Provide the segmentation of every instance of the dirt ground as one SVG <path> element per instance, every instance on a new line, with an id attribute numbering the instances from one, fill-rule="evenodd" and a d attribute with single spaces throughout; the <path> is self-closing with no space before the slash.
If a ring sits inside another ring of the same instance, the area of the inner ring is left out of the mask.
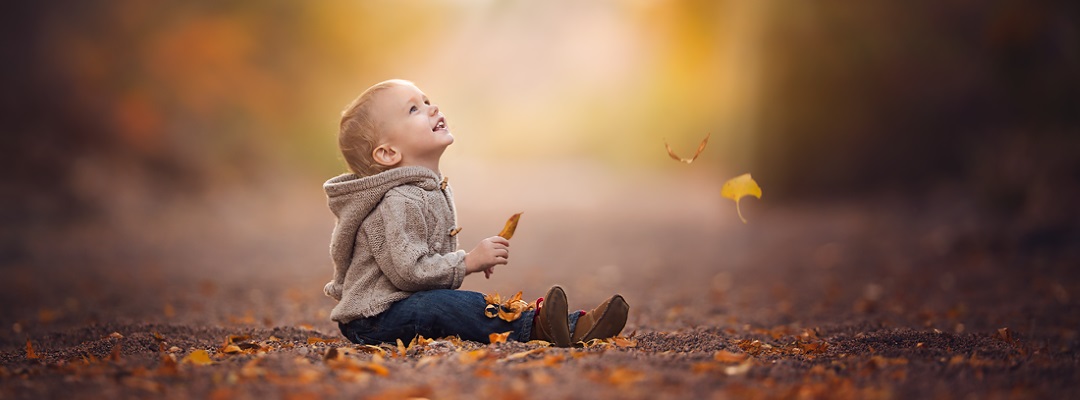
<path id="1" fill-rule="evenodd" d="M 482 344 L 443 338 L 373 348 L 346 344 L 327 315 L 334 303 L 320 292 L 332 272 L 326 248 L 333 221 L 317 182 L 285 177 L 251 190 L 221 191 L 173 201 L 116 195 L 116 211 L 59 226 L 51 224 L 5 235 L 18 239 L 3 262 L 0 284 L 0 398 L 328 398 L 985 398 L 1061 398 L 1071 396 L 1080 381 L 1080 300 L 1080 232 L 1071 220 L 1057 225 L 1028 224 L 982 206 L 960 189 L 933 190 L 920 196 L 889 194 L 775 204 L 765 183 L 763 200 L 743 204 L 750 224 L 739 223 L 733 204 L 719 196 L 720 177 L 672 169 L 639 174 L 615 174 L 577 165 L 531 170 L 492 171 L 461 164 L 446 171 L 457 192 L 463 249 L 498 231 L 510 213 L 525 211 L 512 246 L 511 264 L 496 271 L 491 280 L 469 275 L 463 289 L 538 297 L 555 282 L 565 287 L 572 307 L 589 308 L 616 291 L 627 297 L 632 312 L 621 339 L 570 349 L 547 348 L 537 343 Z"/>

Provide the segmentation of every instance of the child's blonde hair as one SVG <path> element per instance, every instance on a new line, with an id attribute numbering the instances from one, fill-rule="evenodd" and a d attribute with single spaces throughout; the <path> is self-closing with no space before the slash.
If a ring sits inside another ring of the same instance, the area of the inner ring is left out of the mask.
<path id="1" fill-rule="evenodd" d="M 371 107 L 373 100 L 378 93 L 396 85 L 414 85 L 409 81 L 398 79 L 391 79 L 376 84 L 370 87 L 346 107 L 342 114 L 338 138 L 340 150 L 350 170 L 357 175 L 364 176 L 375 175 L 390 168 L 378 163 L 373 159 L 372 152 L 379 144 L 379 120 L 373 115 Z"/>

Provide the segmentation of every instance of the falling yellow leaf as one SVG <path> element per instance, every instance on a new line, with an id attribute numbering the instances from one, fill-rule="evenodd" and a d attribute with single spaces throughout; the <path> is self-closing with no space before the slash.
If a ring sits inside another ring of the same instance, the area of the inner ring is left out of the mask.
<path id="1" fill-rule="evenodd" d="M 710 132 L 701 142 L 698 148 L 694 154 L 691 158 L 683 158 L 675 154 L 674 152 L 668 144 L 665 138 L 664 144 L 668 154 L 674 160 L 688 164 L 692 163 L 703 151 L 706 147 L 711 134 Z"/>
<path id="2" fill-rule="evenodd" d="M 747 173 L 731 179 L 724 183 L 721 190 L 721 196 L 734 200 L 736 204 L 738 214 L 743 223 L 747 223 L 747 220 L 742 216 L 739 204 L 741 198 L 747 196 L 753 196 L 760 199 L 762 195 L 761 189 L 756 182 L 752 179 L 751 175 Z"/>
<path id="3" fill-rule="evenodd" d="M 511 216 L 507 221 L 503 229 L 498 236 L 502 237 L 508 240 L 510 240 L 514 234 L 520 218 L 523 213 L 519 212 Z"/>
<path id="4" fill-rule="evenodd" d="M 163 313 L 166 318 L 173 318 L 175 315 L 175 309 L 171 304 L 167 303 L 166 303 L 163 308 Z"/>
<path id="5" fill-rule="evenodd" d="M 489 341 L 491 344 L 504 343 L 507 339 L 509 335 L 513 331 L 508 331 L 501 333 L 493 333 L 489 334 Z"/>
<path id="6" fill-rule="evenodd" d="M 41 358 L 34 350 L 31 342 L 30 339 L 27 339 L 26 346 L 26 358 L 29 359 L 37 359 Z"/>
<path id="7" fill-rule="evenodd" d="M 205 366 L 213 363 L 207 351 L 202 349 L 194 351 L 183 358 L 181 362 L 187 364 L 192 364 Z"/>

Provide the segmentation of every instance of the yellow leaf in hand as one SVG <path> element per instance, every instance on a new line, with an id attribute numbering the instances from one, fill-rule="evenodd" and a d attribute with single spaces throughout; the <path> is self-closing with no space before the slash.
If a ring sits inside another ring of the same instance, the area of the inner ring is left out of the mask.
<path id="1" fill-rule="evenodd" d="M 503 229 L 498 236 L 502 237 L 508 240 L 511 239 L 516 229 L 519 220 L 522 213 L 519 212 L 511 216 L 507 221 Z"/>
<path id="2" fill-rule="evenodd" d="M 689 164 L 693 162 L 703 151 L 707 145 L 709 139 L 712 133 L 709 133 L 702 141 L 694 154 L 691 158 L 683 158 L 675 154 L 674 152 L 665 140 L 664 142 L 666 150 L 671 158 L 677 161 Z"/>
<path id="3" fill-rule="evenodd" d="M 721 190 L 721 196 L 734 200 L 736 204 L 738 214 L 743 223 L 747 223 L 747 221 L 742 215 L 739 206 L 739 202 L 742 197 L 749 196 L 753 196 L 760 199 L 762 195 L 761 189 L 756 182 L 752 179 L 751 175 L 747 173 L 731 179 L 724 183 Z"/>

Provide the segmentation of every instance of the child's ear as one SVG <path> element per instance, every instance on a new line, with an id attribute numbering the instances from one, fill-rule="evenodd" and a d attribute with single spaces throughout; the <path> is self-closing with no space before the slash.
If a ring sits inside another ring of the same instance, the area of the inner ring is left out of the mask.
<path id="1" fill-rule="evenodd" d="M 402 154 L 392 147 L 386 144 L 384 144 L 375 148 L 372 153 L 374 161 L 384 166 L 391 167 L 399 163 L 402 158 Z"/>

